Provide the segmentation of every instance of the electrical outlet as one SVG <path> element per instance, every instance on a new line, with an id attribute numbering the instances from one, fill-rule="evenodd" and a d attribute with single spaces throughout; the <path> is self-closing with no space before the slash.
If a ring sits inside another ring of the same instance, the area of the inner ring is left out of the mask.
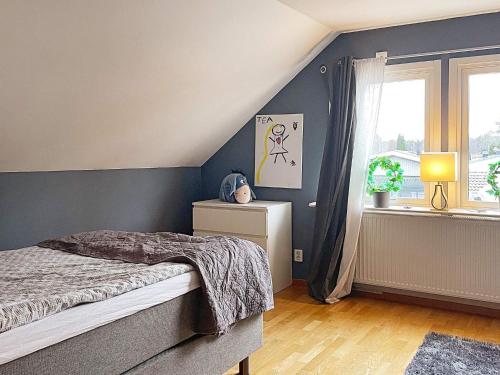
<path id="1" fill-rule="evenodd" d="M 303 262 L 303 250 L 301 249 L 294 249 L 294 261 L 297 262 Z"/>

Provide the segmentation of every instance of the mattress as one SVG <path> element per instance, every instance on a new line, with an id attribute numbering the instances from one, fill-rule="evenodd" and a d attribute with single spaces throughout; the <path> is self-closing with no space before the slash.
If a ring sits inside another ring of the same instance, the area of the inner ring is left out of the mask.
<path id="1" fill-rule="evenodd" d="M 18 327 L 0 334 L 0 365 L 61 342 L 112 322 L 173 299 L 194 290 L 200 286 L 198 275 L 194 270 L 188 272 L 157 283 L 140 288 L 103 301 L 80 305 L 26 325 Z"/>

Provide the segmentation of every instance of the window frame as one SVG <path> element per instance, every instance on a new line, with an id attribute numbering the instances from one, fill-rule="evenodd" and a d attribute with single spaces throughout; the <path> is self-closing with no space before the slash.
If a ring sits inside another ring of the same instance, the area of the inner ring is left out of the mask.
<path id="1" fill-rule="evenodd" d="M 469 173 L 468 168 L 469 140 L 468 107 L 469 99 L 469 76 L 475 74 L 500 73 L 500 54 L 486 55 L 456 58 L 449 59 L 449 103 L 448 107 L 449 111 L 448 132 L 448 150 L 457 152 L 459 156 L 458 165 L 457 182 L 448 182 L 449 208 L 498 208 L 498 202 L 487 202 L 473 201 L 469 200 L 468 183 L 468 179 Z"/>
<path id="2" fill-rule="evenodd" d="M 424 151 L 441 151 L 441 60 L 432 60 L 426 61 L 386 65 L 384 75 L 384 84 L 393 82 L 425 79 L 425 118 L 424 141 Z M 399 198 L 393 201 L 396 205 L 419 206 L 430 206 L 430 193 L 433 188 L 434 184 L 424 182 L 424 199 L 409 199 Z"/>

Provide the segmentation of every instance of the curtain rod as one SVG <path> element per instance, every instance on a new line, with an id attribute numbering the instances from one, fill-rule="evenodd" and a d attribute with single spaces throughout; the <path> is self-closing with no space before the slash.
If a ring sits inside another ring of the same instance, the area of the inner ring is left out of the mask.
<path id="1" fill-rule="evenodd" d="M 458 49 L 445 50 L 428 52 L 409 54 L 402 55 L 388 56 L 386 51 L 382 52 L 377 52 L 377 57 L 382 56 L 386 57 L 387 60 L 396 60 L 414 58 L 430 56 L 435 56 L 449 54 L 453 54 L 471 52 L 484 51 L 489 50 L 500 49 L 500 44 L 496 45 L 492 45 L 479 47 L 473 47 Z M 325 74 L 327 70 L 325 63 L 320 66 L 320 73 Z M 358 58 L 353 60 L 359 60 Z"/>
<path id="2" fill-rule="evenodd" d="M 428 52 L 411 54 L 391 56 L 387 56 L 387 60 L 392 60 L 412 58 L 430 56 L 442 55 L 447 54 L 463 53 L 470 52 L 490 50 L 496 49 L 500 49 L 500 45 L 488 45 L 490 46 L 474 47 L 458 49 L 446 50 Z"/>

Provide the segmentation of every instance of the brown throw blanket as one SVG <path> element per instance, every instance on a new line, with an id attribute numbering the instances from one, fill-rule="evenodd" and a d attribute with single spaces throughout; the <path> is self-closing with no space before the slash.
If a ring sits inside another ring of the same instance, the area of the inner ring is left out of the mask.
<path id="1" fill-rule="evenodd" d="M 213 236 L 203 238 L 165 232 L 151 233 L 140 233 L 103 230 L 76 234 L 61 238 L 41 242 L 38 246 L 90 257 L 119 260 L 132 263 L 143 263 L 151 265 L 163 262 L 177 262 L 191 264 L 200 274 L 203 293 L 203 298 L 198 321 L 197 333 L 206 334 L 222 334 L 238 321 L 274 308 L 271 276 L 267 256 L 264 250 L 252 242 L 233 237 Z"/>

